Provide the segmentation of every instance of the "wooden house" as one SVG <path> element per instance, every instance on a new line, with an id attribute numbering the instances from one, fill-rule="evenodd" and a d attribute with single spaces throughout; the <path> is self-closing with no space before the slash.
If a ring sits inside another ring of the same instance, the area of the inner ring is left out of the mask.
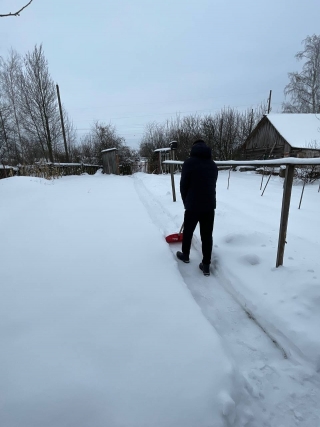
<path id="1" fill-rule="evenodd" d="M 268 114 L 263 117 L 248 137 L 244 144 L 242 154 L 244 159 L 254 160 L 289 157 L 320 157 L 320 115 L 314 114 Z"/>

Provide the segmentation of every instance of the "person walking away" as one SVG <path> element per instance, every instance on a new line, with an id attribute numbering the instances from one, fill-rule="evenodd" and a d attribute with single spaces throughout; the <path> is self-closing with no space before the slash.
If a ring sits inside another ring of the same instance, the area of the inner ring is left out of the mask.
<path id="1" fill-rule="evenodd" d="M 189 158 L 184 163 L 182 167 L 180 186 L 180 191 L 185 210 L 184 219 L 184 226 L 182 246 L 182 251 L 178 251 L 176 255 L 178 259 L 186 263 L 190 263 L 190 257 L 189 259 L 192 237 L 198 222 L 200 227 L 200 233 L 202 245 L 202 261 L 199 266 L 205 276 L 209 276 L 213 241 L 212 236 L 216 204 L 216 183 L 218 175 L 218 170 L 216 164 L 212 159 L 211 150 L 202 139 L 198 139 L 193 144 Z"/>

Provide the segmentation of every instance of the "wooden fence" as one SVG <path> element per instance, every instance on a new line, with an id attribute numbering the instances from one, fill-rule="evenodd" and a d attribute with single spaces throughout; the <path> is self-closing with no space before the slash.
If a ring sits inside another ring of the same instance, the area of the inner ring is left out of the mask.
<path id="1" fill-rule="evenodd" d="M 71 175 L 80 175 L 86 173 L 92 175 L 96 173 L 103 166 L 96 165 L 92 165 L 80 163 L 36 163 L 32 165 L 21 165 L 14 167 L 10 166 L 0 167 L 0 178 L 6 178 L 10 176 L 16 175 L 25 176 L 32 176 L 44 178 L 48 179 Z"/>
<path id="2" fill-rule="evenodd" d="M 18 167 L 11 166 L 7 165 L 0 164 L 0 179 L 11 177 L 18 174 Z"/>
<path id="3" fill-rule="evenodd" d="M 309 166 L 320 165 L 320 158 L 290 158 L 286 158 L 269 160 L 235 161 L 231 160 L 227 161 L 214 161 L 219 166 L 229 166 L 230 170 L 237 166 L 256 166 L 277 167 L 284 166 L 286 167 L 283 191 L 282 205 L 280 223 L 278 242 L 278 246 L 276 262 L 276 267 L 283 265 L 284 252 L 285 248 L 289 213 L 290 207 L 291 196 L 294 174 L 294 170 L 296 166 Z M 183 165 L 182 161 L 167 160 L 163 163 L 175 165 Z M 173 194 L 175 194 L 174 181 L 172 178 L 172 188 Z M 319 186 L 318 193 L 320 189 L 320 184 Z M 173 200 L 175 202 L 175 196 Z"/>

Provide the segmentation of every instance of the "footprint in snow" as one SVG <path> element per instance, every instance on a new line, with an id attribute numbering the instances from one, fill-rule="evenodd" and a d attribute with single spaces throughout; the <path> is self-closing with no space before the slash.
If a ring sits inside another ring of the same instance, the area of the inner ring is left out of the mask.
<path id="1" fill-rule="evenodd" d="M 265 245 L 265 239 L 266 241 L 264 234 L 257 232 L 253 232 L 255 233 L 243 234 L 237 233 L 233 233 L 229 234 L 224 237 L 224 243 L 241 246 L 247 245 L 245 246 L 255 246 L 259 245 L 261 246 Z"/>
<path id="2" fill-rule="evenodd" d="M 257 255 L 253 254 L 248 254 L 241 257 L 240 260 L 243 264 L 256 265 L 260 264 L 260 259 Z"/>

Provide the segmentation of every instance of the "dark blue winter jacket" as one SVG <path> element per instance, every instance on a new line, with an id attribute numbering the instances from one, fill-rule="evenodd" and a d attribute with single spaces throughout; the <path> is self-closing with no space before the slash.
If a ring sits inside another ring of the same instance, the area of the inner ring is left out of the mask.
<path id="1" fill-rule="evenodd" d="M 182 167 L 180 186 L 180 191 L 185 209 L 200 212 L 205 212 L 213 210 L 216 208 L 216 184 L 218 173 L 217 167 L 211 156 L 211 150 L 204 142 L 200 142 L 194 144 L 191 150 L 190 156 L 184 163 Z"/>

